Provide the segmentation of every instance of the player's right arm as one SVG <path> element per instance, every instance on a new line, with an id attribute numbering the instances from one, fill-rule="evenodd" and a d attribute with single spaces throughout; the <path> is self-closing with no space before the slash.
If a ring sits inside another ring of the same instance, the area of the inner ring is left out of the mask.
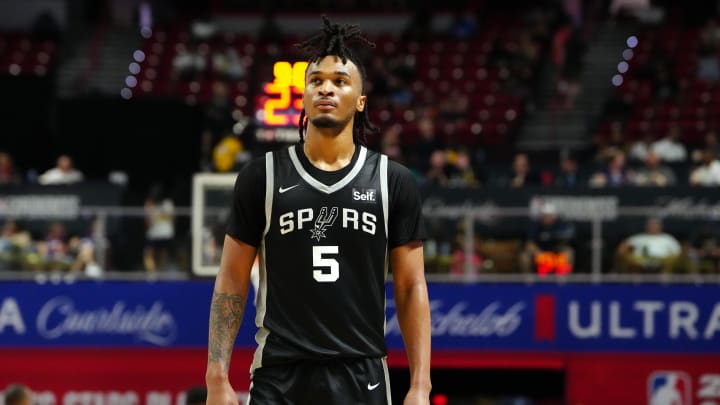
<path id="1" fill-rule="evenodd" d="M 229 367 L 235 339 L 242 321 L 249 290 L 251 271 L 265 226 L 265 188 L 266 162 L 264 157 L 251 162 L 240 171 L 235 184 L 233 199 L 224 242 L 219 271 L 216 277 L 210 312 L 207 368 L 206 373 L 206 383 L 208 390 L 207 404 L 237 404 L 238 400 L 229 380 Z"/>
<path id="2" fill-rule="evenodd" d="M 207 404 L 238 404 L 237 396 L 229 381 L 229 365 L 236 336 L 242 320 L 247 300 L 250 282 L 250 273 L 256 254 L 256 248 L 243 242 L 226 235 L 224 243 L 219 272 L 216 278 L 210 311 L 208 353 L 208 360 L 206 374 L 206 383 L 208 390 Z"/>

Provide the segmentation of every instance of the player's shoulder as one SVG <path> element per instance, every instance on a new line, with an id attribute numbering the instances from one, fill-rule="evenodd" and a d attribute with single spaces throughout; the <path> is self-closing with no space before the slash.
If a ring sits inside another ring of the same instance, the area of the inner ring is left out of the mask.
<path id="1" fill-rule="evenodd" d="M 416 179 L 411 170 L 402 164 L 398 162 L 388 158 L 388 178 L 390 181 L 409 182 L 416 183 Z"/>
<path id="2" fill-rule="evenodd" d="M 266 161 L 267 157 L 264 153 L 262 156 L 256 157 L 249 161 L 240 171 L 240 173 L 251 174 L 253 175 L 262 174 L 264 175 L 266 168 Z"/>

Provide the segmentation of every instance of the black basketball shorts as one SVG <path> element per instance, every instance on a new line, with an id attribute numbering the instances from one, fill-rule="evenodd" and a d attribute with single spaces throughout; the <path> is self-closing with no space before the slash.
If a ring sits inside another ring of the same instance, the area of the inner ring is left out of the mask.
<path id="1" fill-rule="evenodd" d="M 250 392 L 249 405 L 391 405 L 388 368 L 384 358 L 358 358 L 356 359 L 337 359 L 317 361 L 307 361 L 286 365 L 264 366 L 254 370 Z"/>

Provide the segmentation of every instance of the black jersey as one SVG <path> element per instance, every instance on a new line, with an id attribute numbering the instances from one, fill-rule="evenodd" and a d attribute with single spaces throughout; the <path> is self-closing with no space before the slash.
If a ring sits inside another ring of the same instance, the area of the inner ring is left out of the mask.
<path id="1" fill-rule="evenodd" d="M 418 191 L 408 171 L 386 157 L 359 146 L 348 166 L 337 172 L 323 172 L 310 164 L 299 145 L 267 155 L 263 159 L 254 162 L 238 176 L 232 215 L 228 231 L 230 235 L 258 247 L 260 274 L 256 317 L 258 346 L 252 368 L 311 359 L 339 357 L 381 357 L 385 355 L 384 333 L 385 321 L 385 283 L 388 271 L 388 255 L 391 248 L 423 237 Z"/>

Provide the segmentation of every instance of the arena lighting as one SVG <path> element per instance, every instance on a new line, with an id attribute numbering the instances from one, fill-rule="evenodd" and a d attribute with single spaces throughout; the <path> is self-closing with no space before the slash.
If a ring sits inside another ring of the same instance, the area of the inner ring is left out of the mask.
<path id="1" fill-rule="evenodd" d="M 136 78 L 135 77 L 131 75 L 132 76 L 127 76 L 125 80 L 125 84 L 130 88 L 134 88 L 137 84 L 138 83 Z"/>
<path id="2" fill-rule="evenodd" d="M 617 87 L 621 86 L 623 82 L 623 76 L 619 74 L 617 74 L 612 77 L 612 84 Z"/>
<path id="3" fill-rule="evenodd" d="M 141 30 L 141 36 L 146 39 L 149 39 L 152 35 L 152 29 L 149 27 L 142 27 Z"/>
<path id="4" fill-rule="evenodd" d="M 9 73 L 14 76 L 16 76 L 20 74 L 22 70 L 20 66 L 17 64 L 14 63 L 9 66 Z"/>
<path id="5" fill-rule="evenodd" d="M 129 100 L 132 96 L 132 91 L 128 88 L 123 88 L 120 93 L 121 97 L 126 100 Z"/>
<path id="6" fill-rule="evenodd" d="M 633 35 L 633 36 L 628 37 L 626 42 L 628 47 L 631 48 L 636 48 L 639 42 L 637 37 Z"/>
<path id="7" fill-rule="evenodd" d="M 625 49 L 622 54 L 624 60 L 625 59 L 627 61 L 631 60 L 634 56 L 634 51 L 631 49 Z"/>
<path id="8" fill-rule="evenodd" d="M 627 72 L 629 68 L 629 64 L 625 61 L 620 61 L 622 62 L 618 63 L 617 69 L 619 73 L 623 74 Z"/>
<path id="9" fill-rule="evenodd" d="M 141 50 L 135 50 L 133 54 L 133 57 L 136 62 L 141 63 L 145 60 L 145 53 Z"/>
<path id="10" fill-rule="evenodd" d="M 129 66 L 129 71 L 134 75 L 138 74 L 140 72 L 141 68 L 139 64 L 135 62 L 132 62 Z"/>

